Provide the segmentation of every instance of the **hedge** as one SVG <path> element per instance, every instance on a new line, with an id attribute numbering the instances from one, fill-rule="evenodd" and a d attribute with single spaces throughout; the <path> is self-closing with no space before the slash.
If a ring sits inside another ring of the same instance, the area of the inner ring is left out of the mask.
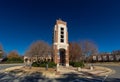
<path id="1" fill-rule="evenodd" d="M 34 67 L 46 67 L 47 63 L 48 64 L 48 68 L 52 68 L 56 66 L 57 65 L 53 62 L 33 62 L 32 65 Z"/>
<path id="2" fill-rule="evenodd" d="M 83 62 L 70 62 L 70 65 L 74 67 L 81 67 L 81 68 L 85 66 Z"/>

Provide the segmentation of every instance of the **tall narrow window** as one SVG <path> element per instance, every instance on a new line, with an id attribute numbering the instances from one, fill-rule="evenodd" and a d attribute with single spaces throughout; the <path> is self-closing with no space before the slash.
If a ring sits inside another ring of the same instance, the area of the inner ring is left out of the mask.
<path id="1" fill-rule="evenodd" d="M 61 35 L 61 38 L 64 38 L 64 35 Z"/>
<path id="2" fill-rule="evenodd" d="M 61 28 L 61 31 L 65 30 L 63 29 L 65 28 Z"/>
<path id="3" fill-rule="evenodd" d="M 61 32 L 61 34 L 64 34 L 64 32 Z"/>
<path id="4" fill-rule="evenodd" d="M 62 44 L 64 41 L 64 39 L 61 39 Z"/>
<path id="5" fill-rule="evenodd" d="M 59 28 L 61 29 L 60 41 L 62 43 L 64 43 L 64 28 L 63 27 Z"/>

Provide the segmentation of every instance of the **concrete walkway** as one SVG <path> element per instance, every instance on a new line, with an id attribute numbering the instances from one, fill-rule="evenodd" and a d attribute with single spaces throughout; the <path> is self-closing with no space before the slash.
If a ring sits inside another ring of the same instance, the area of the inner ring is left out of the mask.
<path id="1" fill-rule="evenodd" d="M 100 82 L 105 78 L 97 78 L 100 77 L 105 76 L 107 74 L 111 72 L 111 70 L 107 68 L 99 67 L 94 67 L 94 69 L 93 70 L 87 69 L 82 69 L 79 71 L 78 72 L 77 68 L 71 67 L 59 67 L 59 71 L 57 72 L 53 72 L 55 73 L 48 71 L 46 71 L 42 73 L 41 72 L 37 72 L 38 69 L 37 70 L 35 69 L 24 68 L 25 70 L 29 69 L 29 72 L 23 70 L 22 71 L 23 67 L 21 66 L 17 66 L 15 67 L 11 67 L 4 70 L 4 73 L 1 73 L 0 76 L 0 82 L 82 82 L 80 81 L 85 82 Z M 34 71 L 32 70 L 36 70 L 36 73 L 35 71 Z M 30 71 L 31 71 L 33 72 L 30 73 Z"/>
<path id="2" fill-rule="evenodd" d="M 84 76 L 92 76 L 90 77 L 95 76 L 103 76 L 113 74 L 114 71 L 110 69 L 105 67 L 95 66 L 93 70 L 89 69 L 81 68 L 81 70 L 80 68 L 78 72 L 78 68 L 76 68 L 69 66 L 71 67 L 65 67 L 61 66 L 59 67 L 57 72 L 52 73 L 52 76 L 51 73 L 46 72 L 42 74 L 45 75 L 47 77 L 51 77 L 56 78 L 54 77 L 59 77 L 64 74 L 71 73 L 79 74 L 80 76 L 80 74 Z M 24 67 L 22 66 L 14 66 L 16 67 L 11 67 L 4 70 L 5 71 L 10 71 L 16 69 L 20 69 Z M 32 71 L 34 69 L 28 69 Z"/>
<path id="3" fill-rule="evenodd" d="M 73 73 L 77 74 L 81 77 L 82 76 L 83 77 L 87 77 L 92 78 L 94 76 L 104 76 L 109 75 L 113 73 L 113 70 L 110 69 L 105 67 L 95 66 L 93 70 L 89 69 L 87 69 L 83 68 L 78 71 L 78 69 L 73 67 L 63 67 L 61 66 L 57 69 L 59 69 L 58 73 L 59 72 L 58 76 L 59 74 L 61 76 L 68 73 Z"/>

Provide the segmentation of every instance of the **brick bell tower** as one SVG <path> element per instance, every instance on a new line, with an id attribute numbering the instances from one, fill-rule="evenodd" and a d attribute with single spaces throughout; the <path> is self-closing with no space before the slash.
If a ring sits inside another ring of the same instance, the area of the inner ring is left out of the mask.
<path id="1" fill-rule="evenodd" d="M 67 66 L 68 68 L 69 64 L 69 49 L 68 38 L 67 23 L 63 21 L 60 19 L 55 21 L 57 22 L 56 23 L 54 27 L 54 31 L 53 44 L 53 61 L 58 65 L 56 66 L 62 65 L 63 66 Z"/>

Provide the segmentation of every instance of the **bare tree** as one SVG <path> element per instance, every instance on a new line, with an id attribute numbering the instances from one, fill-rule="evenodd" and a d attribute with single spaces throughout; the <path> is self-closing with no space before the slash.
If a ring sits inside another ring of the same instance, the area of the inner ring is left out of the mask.
<path id="1" fill-rule="evenodd" d="M 73 61 L 71 62 L 76 61 L 81 61 L 81 60 L 82 56 L 81 58 L 82 54 L 82 51 L 80 45 L 79 47 L 79 43 L 75 42 L 71 42 L 69 45 L 69 49 L 70 57 L 70 61 Z"/>
<path id="2" fill-rule="evenodd" d="M 96 45 L 94 44 L 96 43 L 92 43 L 94 42 L 87 40 L 83 40 L 85 41 L 81 41 L 80 44 L 80 45 L 82 49 L 82 55 L 85 57 L 83 59 L 88 57 L 92 55 L 96 55 L 98 53 L 98 49 Z"/>
<path id="3" fill-rule="evenodd" d="M 3 50 L 1 43 L 0 45 L 0 50 Z"/>
<path id="4" fill-rule="evenodd" d="M 98 53 L 97 46 L 95 45 L 96 44 L 91 41 L 87 40 L 84 41 L 78 42 L 71 42 L 69 45 L 69 51 L 70 57 L 70 61 L 84 61 L 86 58 L 90 58 L 91 55 L 96 55 Z M 86 59 L 88 60 L 90 59 Z"/>
<path id="5" fill-rule="evenodd" d="M 116 50 L 112 51 L 112 54 L 116 55 L 120 55 L 120 50 Z"/>
<path id="6" fill-rule="evenodd" d="M 38 58 L 43 57 L 45 58 L 46 57 L 51 54 L 51 49 L 49 45 L 43 41 L 37 41 L 33 43 L 32 43 L 28 50 L 27 51 L 25 55 L 31 57 L 31 58 L 36 57 L 36 58 L 38 62 Z"/>
<path id="7" fill-rule="evenodd" d="M 0 45 L 0 58 L 4 58 L 3 57 L 5 54 L 3 50 L 3 48 L 1 44 Z"/>

